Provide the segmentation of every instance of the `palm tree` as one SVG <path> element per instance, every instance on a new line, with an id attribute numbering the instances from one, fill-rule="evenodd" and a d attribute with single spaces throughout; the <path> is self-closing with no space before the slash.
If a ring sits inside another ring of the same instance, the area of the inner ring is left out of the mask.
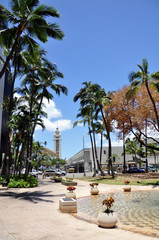
<path id="1" fill-rule="evenodd" d="M 54 23 L 50 24 L 45 19 L 45 17 L 60 17 L 60 15 L 54 7 L 48 7 L 43 4 L 39 6 L 40 0 L 12 0 L 10 5 L 12 10 L 10 11 L 4 7 L 5 6 L 0 5 L 0 13 L 2 20 L 8 22 L 9 28 L 3 28 L 0 32 L 0 45 L 10 50 L 5 62 L 0 73 L 0 79 L 4 74 L 15 51 L 16 47 L 19 42 L 21 35 L 25 40 L 25 42 L 33 53 L 34 48 L 37 43 L 32 36 L 36 37 L 39 40 L 44 43 L 48 40 L 48 37 L 61 40 L 64 36 L 64 33 L 60 30 L 58 25 Z"/>
<path id="2" fill-rule="evenodd" d="M 104 89 L 104 88 L 97 87 L 97 89 L 94 99 L 95 97 L 95 107 L 97 116 L 99 112 L 99 110 L 102 116 L 102 120 L 104 124 L 107 135 L 108 145 L 109 143 L 108 150 L 108 167 L 109 173 L 111 168 L 112 178 L 114 178 L 114 173 L 112 163 L 112 154 L 111 139 L 110 134 L 111 130 L 111 126 L 110 122 L 107 118 L 106 113 L 104 116 L 104 106 L 110 104 L 111 100 L 111 94 L 112 96 L 113 92 L 111 92 L 107 95 Z"/>
<path id="3" fill-rule="evenodd" d="M 155 72 L 151 74 L 149 74 L 148 69 L 148 63 L 147 59 L 144 58 L 142 61 L 142 65 L 136 65 L 138 66 L 140 70 L 136 72 L 134 72 L 134 71 L 129 74 L 129 80 L 131 84 L 130 91 L 129 89 L 126 95 L 129 99 L 130 98 L 139 90 L 139 86 L 141 85 L 145 85 L 146 89 L 153 106 L 156 118 L 156 122 L 158 130 L 159 130 L 159 118 L 157 110 L 156 104 L 153 98 L 149 87 L 151 83 L 157 90 L 158 92 L 159 88 L 159 72 Z"/>
<path id="4" fill-rule="evenodd" d="M 96 175 L 96 166 L 95 162 L 94 147 L 93 140 L 92 136 L 91 123 L 89 115 L 86 116 L 86 114 L 83 118 L 83 119 L 75 121 L 73 125 L 73 127 L 77 126 L 78 124 L 83 123 L 84 127 L 87 122 L 88 126 L 88 131 L 90 138 L 92 151 L 93 163 L 93 172 L 94 170 L 93 177 L 97 176 Z M 80 113 L 76 116 L 79 117 L 81 116 L 81 113 Z"/>
<path id="5" fill-rule="evenodd" d="M 101 175 L 104 175 L 104 173 L 102 170 L 101 166 L 99 162 L 98 157 L 95 140 L 95 134 L 94 119 L 96 118 L 95 109 L 95 94 L 100 87 L 99 85 L 95 84 L 91 84 L 91 81 L 87 82 L 83 82 L 84 87 L 80 89 L 80 91 L 76 94 L 74 98 L 74 102 L 75 102 L 80 99 L 80 103 L 81 107 L 80 112 L 82 117 L 86 116 L 86 115 L 90 117 L 93 139 L 94 145 L 94 149 L 95 153 L 96 161 L 98 168 L 101 173 Z"/>
<path id="6" fill-rule="evenodd" d="M 157 155 L 159 152 L 159 151 L 155 150 L 151 148 L 149 148 L 149 146 L 153 146 L 156 144 L 152 143 L 149 143 L 148 145 L 148 149 L 147 149 L 149 154 L 153 154 L 154 155 L 155 169 L 156 173 L 157 171 L 157 162 L 156 161 Z"/>
<path id="7" fill-rule="evenodd" d="M 132 154 L 133 157 L 136 161 L 137 156 L 137 152 L 139 147 L 138 144 L 138 142 L 134 140 L 130 140 L 130 138 L 128 138 L 127 140 L 126 138 L 125 145 L 125 152 L 128 154 Z"/>
<path id="8" fill-rule="evenodd" d="M 155 72 L 151 74 L 149 74 L 148 69 L 148 63 L 147 59 L 144 58 L 142 61 L 142 65 L 136 65 L 138 66 L 140 70 L 136 72 L 134 72 L 134 71 L 129 74 L 129 80 L 131 84 L 131 86 L 129 90 L 128 90 L 126 94 L 127 98 L 129 98 L 133 97 L 135 93 L 139 90 L 140 85 L 145 85 L 148 95 L 152 103 L 156 118 L 156 123 L 158 131 L 159 131 L 159 118 L 157 108 L 155 101 L 152 96 L 149 85 L 150 86 L 151 84 L 158 92 L 159 90 L 159 72 Z M 146 124 L 146 131 L 145 135 L 146 139 L 145 143 L 146 157 L 146 172 L 148 172 L 148 168 L 147 153 L 147 119 L 145 119 Z M 139 138 L 138 140 L 140 140 Z M 151 147 L 153 147 L 152 145 Z"/>

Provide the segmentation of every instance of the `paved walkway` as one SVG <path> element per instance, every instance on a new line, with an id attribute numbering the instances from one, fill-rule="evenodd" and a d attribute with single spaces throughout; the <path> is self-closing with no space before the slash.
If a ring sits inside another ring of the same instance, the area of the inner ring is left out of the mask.
<path id="1" fill-rule="evenodd" d="M 40 178 L 38 187 L 29 189 L 5 189 L 0 188 L 0 240 L 75 240 L 114 240 L 124 240 L 122 239 L 131 240 L 157 240 L 159 238 L 146 236 L 140 234 L 122 230 L 117 228 L 113 229 L 106 229 L 100 228 L 95 224 L 83 221 L 76 218 L 69 214 L 62 213 L 58 210 L 59 206 L 59 199 L 65 196 L 67 191 L 65 186 L 59 183 L 54 183 L 49 180 L 49 178 L 43 180 Z M 76 191 L 77 198 L 90 195 L 90 187 L 88 182 L 78 181 L 78 185 Z M 122 191 L 122 186 L 99 185 L 100 193 L 112 191 Z M 137 186 L 133 186 L 133 190 L 154 189 L 150 186 L 146 187 Z"/>

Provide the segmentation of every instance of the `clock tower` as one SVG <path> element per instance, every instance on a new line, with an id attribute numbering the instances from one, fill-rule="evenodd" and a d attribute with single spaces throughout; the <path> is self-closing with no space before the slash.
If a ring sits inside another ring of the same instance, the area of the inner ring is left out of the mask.
<path id="1" fill-rule="evenodd" d="M 59 158 L 60 160 L 61 156 L 61 134 L 58 128 L 56 128 L 56 130 L 54 134 L 54 141 L 53 139 L 54 143 L 54 151 L 56 154 L 56 158 Z"/>

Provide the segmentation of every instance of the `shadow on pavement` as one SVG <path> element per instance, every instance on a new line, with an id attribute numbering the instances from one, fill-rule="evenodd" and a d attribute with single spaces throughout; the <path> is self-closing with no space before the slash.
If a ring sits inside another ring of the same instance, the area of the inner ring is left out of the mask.
<path id="1" fill-rule="evenodd" d="M 48 194 L 52 191 L 41 191 L 27 192 L 19 193 L 12 191 L 7 191 L 2 193 L 1 192 L 0 197 L 10 197 L 15 199 L 19 199 L 29 201 L 33 203 L 44 202 L 55 202 L 52 200 L 44 199 L 48 197 L 50 197 L 48 198 L 53 197 L 63 197 L 66 195 L 64 194 L 56 194 L 58 195 Z"/>

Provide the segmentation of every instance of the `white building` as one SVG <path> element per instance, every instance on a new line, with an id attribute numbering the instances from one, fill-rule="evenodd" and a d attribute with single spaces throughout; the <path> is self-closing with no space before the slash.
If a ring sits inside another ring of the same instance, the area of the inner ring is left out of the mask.
<path id="1" fill-rule="evenodd" d="M 75 172 L 84 172 L 84 170 L 87 172 L 91 171 L 92 173 L 93 169 L 93 162 L 92 149 L 90 148 L 84 148 L 66 161 L 66 168 L 73 167 L 75 168 Z M 122 172 L 123 168 L 123 147 L 121 146 L 115 146 L 117 147 L 112 147 L 112 162 L 114 170 L 117 170 L 118 172 Z M 102 152 L 102 158 L 101 162 L 103 170 L 104 169 L 106 169 L 108 165 L 108 147 L 103 147 Z M 132 155 L 126 154 L 125 157 L 127 169 L 128 168 L 132 166 L 136 166 L 140 167 L 140 164 L 134 160 Z M 148 165 L 151 166 L 155 164 L 153 155 L 148 155 Z M 98 161 L 100 158 L 100 147 L 97 147 L 97 149 Z M 159 153 L 157 156 L 157 165 L 159 168 Z M 145 163 L 141 163 L 141 167 L 146 165 L 145 164 Z M 145 161 L 145 158 L 140 158 L 140 160 Z M 96 168 L 97 170 L 97 165 Z"/>

